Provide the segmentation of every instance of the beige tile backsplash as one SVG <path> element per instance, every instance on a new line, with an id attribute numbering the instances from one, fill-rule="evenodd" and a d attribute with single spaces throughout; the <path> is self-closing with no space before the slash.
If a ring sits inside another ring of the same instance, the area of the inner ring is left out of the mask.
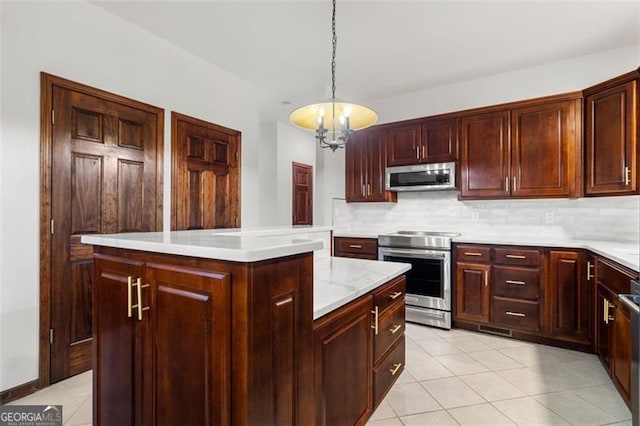
<path id="1" fill-rule="evenodd" d="M 496 200 L 458 201 L 456 191 L 398 193 L 398 203 L 347 203 L 341 199 L 333 199 L 333 224 L 336 232 L 350 232 L 374 235 L 404 229 L 451 231 L 480 235 L 500 233 L 515 236 L 539 236 L 545 238 L 566 238 L 634 242 L 640 239 L 640 196 L 601 197 L 572 199 Z"/>

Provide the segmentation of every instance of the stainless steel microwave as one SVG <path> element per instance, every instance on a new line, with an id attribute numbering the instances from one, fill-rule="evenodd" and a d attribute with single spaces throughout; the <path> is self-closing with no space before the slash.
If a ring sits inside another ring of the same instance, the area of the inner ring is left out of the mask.
<path id="1" fill-rule="evenodd" d="M 420 191 L 456 189 L 455 174 L 455 162 L 439 163 L 414 165 L 410 166 L 387 167 L 385 175 L 385 187 L 387 191 Z"/>

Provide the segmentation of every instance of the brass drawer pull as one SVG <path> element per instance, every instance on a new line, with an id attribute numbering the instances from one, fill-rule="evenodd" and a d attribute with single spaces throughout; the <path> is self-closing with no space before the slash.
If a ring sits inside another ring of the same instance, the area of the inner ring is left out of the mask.
<path id="1" fill-rule="evenodd" d="M 517 255 L 507 254 L 506 256 L 507 258 L 516 259 L 526 259 L 526 256 L 522 255 Z"/>
<path id="2" fill-rule="evenodd" d="M 505 177 L 505 192 L 509 193 L 509 177 L 507 177 L 509 176 Z"/>
<path id="3" fill-rule="evenodd" d="M 388 330 L 392 333 L 390 334 L 394 334 L 402 328 L 402 324 L 397 324 L 399 325 L 396 325 L 390 329 Z"/>
<path id="4" fill-rule="evenodd" d="M 520 317 L 525 317 L 526 315 L 526 314 L 518 312 L 506 311 L 505 314 L 509 316 Z"/>
<path id="5" fill-rule="evenodd" d="M 484 286 L 486 287 L 488 286 L 489 278 L 489 272 L 490 271 L 486 270 L 484 272 Z"/>
<path id="6" fill-rule="evenodd" d="M 482 256 L 482 253 L 476 252 L 464 252 L 464 255 L 469 256 Z"/>
<path id="7" fill-rule="evenodd" d="M 511 280 L 509 280 L 504 281 L 508 284 L 519 285 L 524 285 L 527 284 L 523 281 Z"/>
<path id="8" fill-rule="evenodd" d="M 351 248 L 360 249 L 363 247 L 361 245 L 357 245 L 353 244 L 348 246 Z"/>
<path id="9" fill-rule="evenodd" d="M 392 368 L 389 370 L 392 376 L 394 376 L 402 366 L 402 363 L 394 363 Z"/>
<path id="10" fill-rule="evenodd" d="M 626 167 L 624 168 L 625 172 L 625 185 L 630 185 L 631 181 L 630 175 L 631 171 L 632 170 L 628 167 Z"/>
<path id="11" fill-rule="evenodd" d="M 590 281 L 595 275 L 591 273 L 592 268 L 595 268 L 595 265 L 590 262 L 592 261 L 587 261 L 587 280 Z"/>
<path id="12" fill-rule="evenodd" d="M 374 316 L 374 324 L 370 327 L 375 330 L 374 331 L 375 335 L 378 335 L 379 323 L 379 307 L 377 306 L 375 306 L 374 310 L 371 311 L 371 312 Z"/>
<path id="13" fill-rule="evenodd" d="M 131 276 L 127 276 L 128 286 L 128 290 L 127 294 L 128 304 L 127 306 L 128 318 L 132 318 L 132 289 L 133 285 Z"/>
<path id="14" fill-rule="evenodd" d="M 404 293 L 402 292 L 395 292 L 390 295 L 389 296 L 390 299 L 394 300 L 396 299 Z"/>

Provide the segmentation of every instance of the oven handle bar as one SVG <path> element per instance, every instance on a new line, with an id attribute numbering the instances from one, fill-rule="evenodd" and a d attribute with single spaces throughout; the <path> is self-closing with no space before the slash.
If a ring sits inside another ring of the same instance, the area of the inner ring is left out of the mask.
<path id="1" fill-rule="evenodd" d="M 379 250 L 382 255 L 395 256 L 404 256 L 418 258 L 430 259 L 441 260 L 446 258 L 446 253 L 438 251 L 428 250 L 406 249 L 388 248 L 380 248 Z"/>

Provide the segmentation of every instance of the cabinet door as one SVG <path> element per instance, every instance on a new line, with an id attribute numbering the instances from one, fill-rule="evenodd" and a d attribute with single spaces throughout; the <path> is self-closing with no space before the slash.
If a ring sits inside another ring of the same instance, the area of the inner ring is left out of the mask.
<path id="1" fill-rule="evenodd" d="M 481 198 L 486 197 L 495 198 L 508 197 L 510 193 L 509 132 L 509 110 L 462 117 L 461 122 L 460 161 L 460 176 L 461 180 L 460 191 L 460 198 Z"/>
<path id="2" fill-rule="evenodd" d="M 585 194 L 590 195 L 611 195 L 637 193 L 638 189 L 637 140 L 637 119 L 638 85 L 637 80 L 586 97 L 586 133 L 585 138 L 586 160 L 585 171 L 586 177 Z"/>
<path id="3" fill-rule="evenodd" d="M 611 302 L 615 296 L 603 287 L 598 284 L 596 298 L 596 351 L 606 368 L 610 370 L 612 359 L 611 360 L 612 346 L 612 328 L 609 323 L 614 319 L 613 315 L 615 306 Z"/>
<path id="4" fill-rule="evenodd" d="M 130 284 L 143 277 L 143 263 L 131 260 L 95 254 L 94 261 L 93 321 L 94 326 L 93 369 L 94 378 L 93 399 L 93 424 L 98 425 L 143 425 L 143 364 L 150 361 L 143 350 L 144 338 L 148 335 L 147 330 L 148 321 L 138 321 L 136 309 L 129 309 L 136 301 Z M 104 407 L 119 407 L 116 411 Z"/>
<path id="5" fill-rule="evenodd" d="M 560 196 L 576 196 L 576 165 L 579 148 L 578 116 L 579 100 L 573 101 L 562 101 L 546 103 L 512 110 L 511 141 L 511 196 L 529 197 Z"/>
<path id="6" fill-rule="evenodd" d="M 457 119 L 449 119 L 447 120 L 431 120 L 422 124 L 422 162 L 431 163 L 456 161 L 458 156 L 458 143 L 457 139 L 458 135 Z"/>
<path id="7" fill-rule="evenodd" d="M 553 251 L 549 252 L 549 261 L 547 274 L 546 301 L 548 328 L 548 332 L 552 337 L 590 345 L 591 341 L 590 331 L 591 313 L 590 305 L 593 303 L 589 292 L 590 287 L 584 276 L 587 266 L 579 252 L 571 251 Z"/>
<path id="8" fill-rule="evenodd" d="M 631 385 L 631 366 L 632 362 L 631 349 L 631 327 L 630 314 L 629 310 L 616 299 L 613 303 L 615 304 L 613 327 L 613 342 L 611 368 L 611 374 L 614 381 L 627 403 L 630 401 Z"/>
<path id="9" fill-rule="evenodd" d="M 358 302 L 350 304 L 331 314 L 326 318 L 320 319 L 314 329 L 314 360 L 315 378 L 314 382 L 316 399 L 316 425 L 349 425 L 360 424 L 369 417 L 372 411 L 372 367 L 372 297 L 367 297 Z"/>
<path id="10" fill-rule="evenodd" d="M 489 283 L 490 265 L 462 263 L 460 261 L 456 266 L 456 319 L 467 320 L 486 323 L 489 323 L 490 296 Z"/>
<path id="11" fill-rule="evenodd" d="M 385 139 L 385 134 L 384 130 L 373 130 L 367 133 L 368 137 L 367 144 L 367 176 L 366 197 L 367 201 L 389 201 L 389 194 L 385 190 L 385 170 L 386 166 Z"/>
<path id="12" fill-rule="evenodd" d="M 148 367 L 145 376 L 152 380 L 154 391 L 148 395 L 148 401 L 153 400 L 153 424 L 162 425 L 192 424 L 196 425 L 217 425 L 229 423 L 230 390 L 230 308 L 229 291 L 230 279 L 228 274 L 169 265 L 147 264 L 146 279 L 150 286 L 150 295 L 143 293 L 143 306 L 150 306 L 150 310 L 142 313 L 151 317 L 154 340 L 153 349 L 149 348 L 144 362 Z"/>
<path id="13" fill-rule="evenodd" d="M 347 202 L 355 202 L 364 201 L 365 197 L 366 179 L 366 149 L 367 139 L 366 132 L 356 132 L 350 137 L 349 141 L 346 145 L 345 151 L 346 173 L 346 181 L 345 196 Z"/>
<path id="14" fill-rule="evenodd" d="M 412 124 L 410 125 L 401 125 L 387 129 L 387 166 L 395 166 L 417 164 L 421 162 L 421 124 Z"/>

